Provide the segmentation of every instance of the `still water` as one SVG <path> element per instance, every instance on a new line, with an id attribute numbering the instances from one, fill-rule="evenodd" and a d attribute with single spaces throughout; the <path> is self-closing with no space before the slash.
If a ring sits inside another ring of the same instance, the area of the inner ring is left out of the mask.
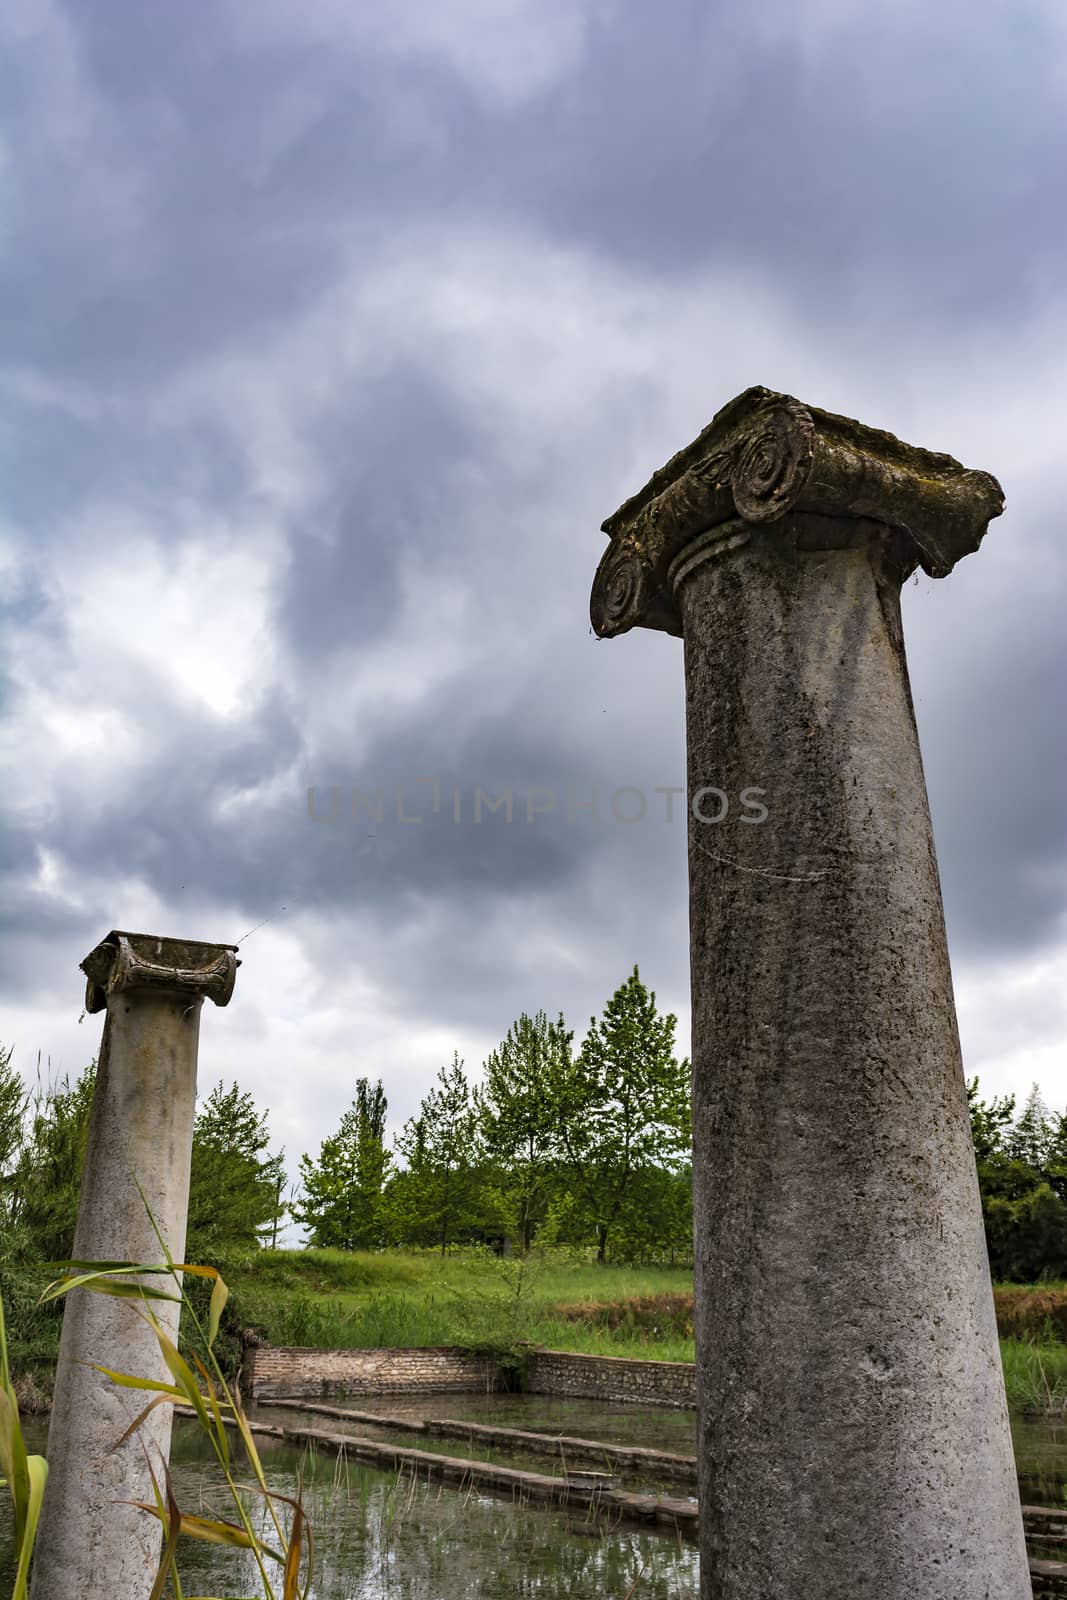
<path id="1" fill-rule="evenodd" d="M 697 1558 L 693 1547 L 637 1530 L 599 1526 L 590 1517 L 523 1505 L 520 1500 L 472 1492 L 299 1451 L 264 1440 L 258 1444 L 269 1483 L 283 1493 L 294 1494 L 302 1478 L 305 1505 L 316 1533 L 315 1600 L 500 1600 L 515 1595 L 548 1600 L 594 1596 L 657 1600 L 696 1600 Z M 225 1498 L 199 1436 L 186 1424 L 175 1439 L 172 1462 L 176 1492 L 183 1509 L 226 1515 Z M 255 1593 L 255 1565 L 241 1554 L 191 1546 L 180 1573 L 187 1594 L 248 1595 Z"/>
<path id="2" fill-rule="evenodd" d="M 694 1547 L 644 1530 L 608 1526 L 581 1512 L 570 1514 L 502 1496 L 493 1496 L 336 1460 L 259 1438 L 257 1444 L 270 1488 L 294 1497 L 302 1483 L 304 1504 L 315 1533 L 315 1576 L 310 1593 L 314 1600 L 503 1600 L 511 1595 L 539 1600 L 627 1600 L 697 1600 L 697 1556 Z M 177 1499 L 184 1512 L 233 1520 L 232 1505 L 206 1442 L 193 1422 L 176 1421 L 170 1462 Z M 185 1595 L 249 1597 L 262 1594 L 254 1560 L 246 1554 L 184 1540 L 178 1572 Z M 0 1511 L 0 1594 L 9 1594 L 12 1574 L 6 1504 Z M 30 1449 L 44 1449 L 44 1429 L 28 1428 Z M 262 1513 L 257 1520 L 265 1538 L 270 1534 Z"/>
<path id="3" fill-rule="evenodd" d="M 1067 1507 L 1067 1415 L 1055 1419 L 1043 1418 L 1021 1418 L 1012 1420 L 1012 1430 L 1016 1465 L 1023 1504 Z"/>
<path id="4" fill-rule="evenodd" d="M 499 1600 L 512 1596 L 547 1600 L 697 1600 L 697 1556 L 694 1547 L 656 1533 L 595 1522 L 589 1515 L 523 1505 L 520 1500 L 426 1482 L 260 1439 L 259 1446 L 269 1482 L 279 1493 L 295 1495 L 300 1484 L 316 1537 L 316 1574 L 311 1592 L 315 1600 Z M 437 1396 L 404 1403 L 375 1398 L 373 1410 L 413 1415 L 444 1415 L 692 1451 L 693 1413 L 607 1407 L 594 1403 L 543 1400 L 536 1397 Z M 1063 1505 L 1067 1494 L 1067 1421 L 1017 1421 L 1013 1428 L 1023 1501 Z M 171 1459 L 176 1493 L 183 1511 L 231 1519 L 233 1513 L 206 1443 L 193 1423 L 177 1422 Z M 185 1594 L 250 1597 L 261 1593 L 254 1562 L 245 1554 L 185 1541 L 180 1574 Z M 10 1592 L 8 1521 L 0 1521 L 0 1595 Z M 34 1427 L 31 1448 L 43 1449 L 44 1430 Z"/>

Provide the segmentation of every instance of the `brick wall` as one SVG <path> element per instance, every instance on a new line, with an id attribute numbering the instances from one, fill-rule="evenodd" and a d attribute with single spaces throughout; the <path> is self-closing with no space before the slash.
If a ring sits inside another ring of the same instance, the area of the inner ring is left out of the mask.
<path id="1" fill-rule="evenodd" d="M 689 1363 L 621 1358 L 542 1350 L 530 1353 L 525 1386 L 528 1392 L 692 1408 L 696 1405 L 695 1365 Z"/>
<path id="2" fill-rule="evenodd" d="M 247 1352 L 241 1386 L 250 1398 L 263 1401 L 275 1398 L 325 1398 L 389 1393 L 448 1392 L 489 1392 L 502 1386 L 494 1359 L 457 1349 L 386 1349 L 341 1351 L 297 1348 L 276 1348 L 264 1344 Z M 695 1408 L 695 1369 L 692 1364 L 543 1351 L 529 1351 L 525 1387 L 531 1393 Z"/>
<path id="3" fill-rule="evenodd" d="M 299 1348 L 279 1348 L 263 1345 L 248 1351 L 242 1372 L 242 1389 L 254 1400 L 414 1392 L 484 1392 L 498 1387 L 498 1375 L 494 1360 L 457 1349 L 384 1349 L 343 1351 Z"/>

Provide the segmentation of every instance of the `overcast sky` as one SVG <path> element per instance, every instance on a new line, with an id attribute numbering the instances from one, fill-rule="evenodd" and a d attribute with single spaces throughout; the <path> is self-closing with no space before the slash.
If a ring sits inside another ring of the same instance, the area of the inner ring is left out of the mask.
<path id="1" fill-rule="evenodd" d="M 689 1039 L 685 830 L 652 791 L 684 781 L 682 646 L 645 630 L 602 644 L 589 634 L 588 597 L 607 515 L 744 387 L 763 383 L 996 473 L 1008 499 L 983 548 L 945 581 L 908 583 L 905 625 L 942 874 L 967 1071 L 990 1093 L 1043 1091 L 1067 1106 L 1065 869 L 1063 456 L 1067 408 L 1067 14 L 1060 0 L 892 0 L 639 5 L 618 0 L 220 0 L 201 6 L 7 0 L 0 13 L 0 566 L 4 590 L 5 796 L 12 821 L 1 902 L 7 935 L 0 1031 L 23 1070 L 79 1071 L 98 1048 L 100 1017 L 82 1019 L 81 957 L 112 927 L 244 943 L 234 1002 L 202 1017 L 201 1086 L 233 1076 L 263 1104 L 292 1164 L 337 1125 L 359 1075 L 384 1078 L 395 1131 L 457 1048 L 475 1070 L 521 1009 L 562 1010 L 579 1035 L 635 962 Z M 643 822 L 610 821 L 609 796 L 627 786 L 650 797 Z M 472 821 L 474 790 L 511 787 L 517 811 Z M 383 821 L 350 816 L 351 789 L 384 790 Z M 598 785 L 609 820 L 565 816 L 568 784 L 580 803 Z M 558 810 L 526 820 L 526 790 L 552 791 Z M 329 823 L 331 784 L 349 814 Z"/>

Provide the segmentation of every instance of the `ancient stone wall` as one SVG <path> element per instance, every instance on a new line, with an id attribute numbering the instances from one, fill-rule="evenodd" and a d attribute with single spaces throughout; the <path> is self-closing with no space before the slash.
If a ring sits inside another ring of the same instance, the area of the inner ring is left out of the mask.
<path id="1" fill-rule="evenodd" d="M 242 1389 L 253 1400 L 414 1392 L 488 1392 L 500 1386 L 496 1363 L 490 1358 L 453 1348 L 329 1350 L 301 1348 L 279 1348 L 263 1345 L 248 1351 L 242 1373 Z"/>
<path id="2" fill-rule="evenodd" d="M 320 1398 L 410 1392 L 490 1392 L 504 1386 L 494 1358 L 452 1348 L 424 1349 L 328 1350 L 263 1346 L 248 1351 L 242 1375 L 242 1387 L 250 1399 L 265 1401 L 277 1398 Z M 523 1388 L 532 1393 L 695 1408 L 695 1368 L 689 1363 L 629 1359 L 543 1350 L 529 1352 Z"/>
<path id="3" fill-rule="evenodd" d="M 643 1403 L 692 1408 L 696 1405 L 695 1366 L 691 1363 L 611 1357 L 545 1350 L 530 1352 L 525 1387 L 531 1393 L 580 1397 L 631 1403 Z"/>

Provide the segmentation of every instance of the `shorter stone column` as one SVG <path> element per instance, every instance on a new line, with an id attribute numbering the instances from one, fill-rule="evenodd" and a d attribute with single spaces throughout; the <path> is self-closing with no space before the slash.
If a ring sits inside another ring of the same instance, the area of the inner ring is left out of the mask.
<path id="1" fill-rule="evenodd" d="M 175 1261 L 182 1260 L 187 1219 L 200 1011 L 204 996 L 224 1006 L 233 992 L 237 965 L 235 947 L 112 931 L 81 964 L 88 978 L 86 1010 L 106 1010 L 73 1250 L 74 1259 L 155 1262 L 163 1258 L 148 1210 Z M 75 1290 L 66 1301 L 47 1451 L 49 1477 L 34 1561 L 33 1600 L 142 1600 L 151 1590 L 160 1544 L 160 1525 L 127 1502 L 153 1500 L 145 1449 L 156 1466 L 170 1451 L 171 1409 L 160 1406 L 123 1446 L 113 1448 L 149 1396 L 117 1387 L 92 1368 L 94 1363 L 147 1378 L 170 1381 L 155 1337 L 135 1303 Z M 177 1335 L 179 1305 L 156 1301 L 150 1305 L 173 1338 Z"/>

